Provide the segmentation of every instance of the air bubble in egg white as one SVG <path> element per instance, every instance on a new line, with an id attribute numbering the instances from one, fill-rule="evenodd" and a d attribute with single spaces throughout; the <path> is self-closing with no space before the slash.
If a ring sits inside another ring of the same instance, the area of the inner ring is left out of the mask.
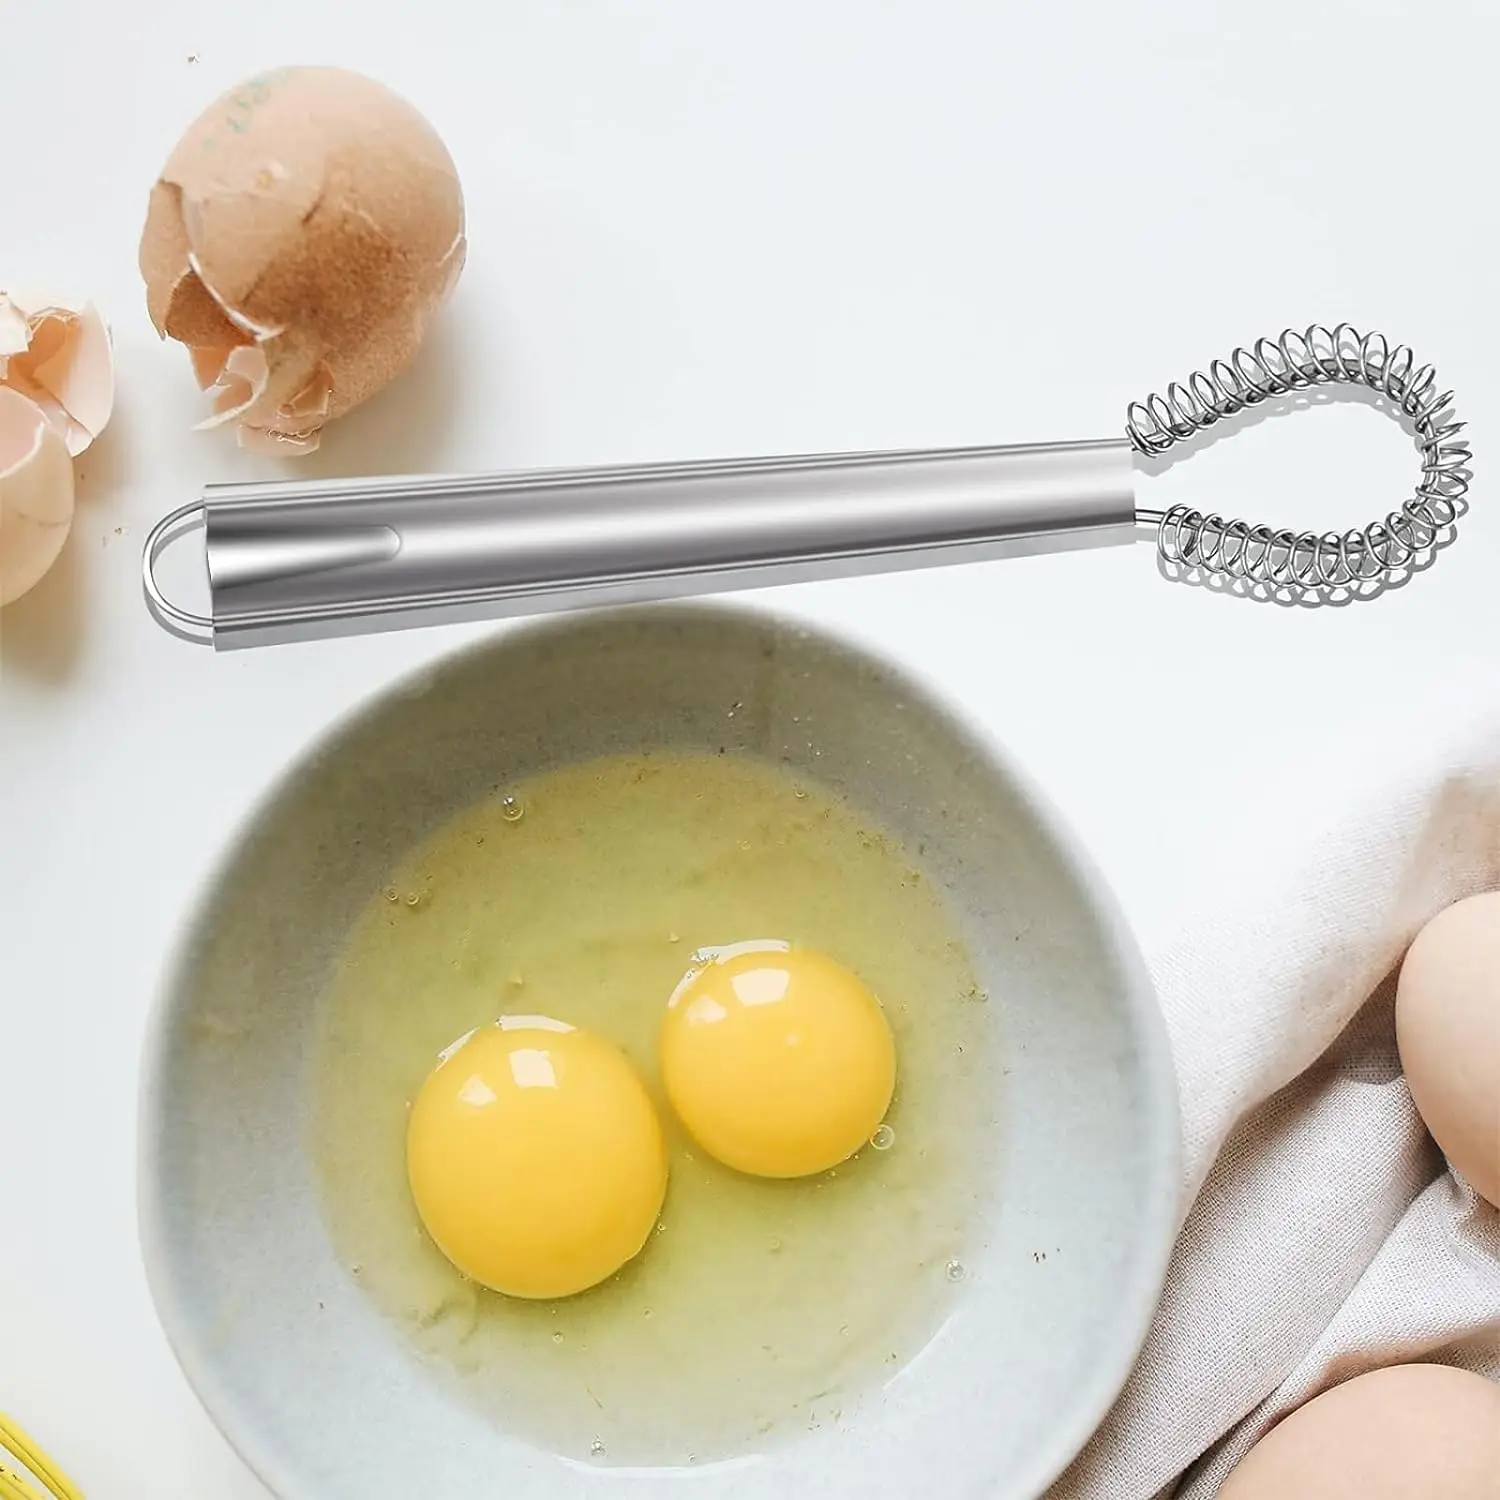
<path id="1" fill-rule="evenodd" d="M 518 822 L 523 818 L 525 810 L 518 798 L 508 794 L 501 799 L 501 812 L 504 819 L 510 822 Z"/>
<path id="2" fill-rule="evenodd" d="M 945 1269 L 945 1275 L 950 1282 L 957 1283 L 963 1281 L 966 1275 L 966 1269 L 962 1262 L 955 1259 L 948 1262 Z"/>
<path id="3" fill-rule="evenodd" d="M 871 1147 L 877 1151 L 888 1151 L 895 1143 L 895 1131 L 890 1125 L 882 1123 L 874 1132 L 870 1141 Z"/>

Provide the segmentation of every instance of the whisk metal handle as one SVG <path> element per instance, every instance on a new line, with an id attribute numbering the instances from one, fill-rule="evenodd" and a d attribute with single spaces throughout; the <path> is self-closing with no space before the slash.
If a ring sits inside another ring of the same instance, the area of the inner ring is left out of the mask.
<path id="1" fill-rule="evenodd" d="M 1128 543 L 1136 538 L 1133 464 L 1128 442 L 1109 440 L 1036 445 L 801 456 L 468 476 L 435 476 L 210 487 L 200 503 L 166 517 L 148 540 L 144 565 L 147 602 L 159 622 L 175 634 L 224 649 L 604 604 L 636 602 L 1053 550 Z M 211 619 L 168 602 L 154 571 L 167 546 L 193 524 L 202 524 L 212 598 Z"/>

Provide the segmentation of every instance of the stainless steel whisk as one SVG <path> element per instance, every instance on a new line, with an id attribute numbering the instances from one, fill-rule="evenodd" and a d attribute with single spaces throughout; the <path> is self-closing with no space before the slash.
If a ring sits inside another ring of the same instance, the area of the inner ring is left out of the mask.
<path id="1" fill-rule="evenodd" d="M 813 455 L 527 472 L 214 486 L 158 523 L 144 546 L 143 577 L 147 605 L 161 626 L 186 639 L 224 649 L 622 602 L 638 602 L 812 579 L 1130 542 L 1150 527 L 1165 568 L 1280 596 L 1359 596 L 1396 582 L 1431 558 L 1460 517 L 1471 476 L 1471 449 L 1433 366 L 1419 364 L 1410 348 L 1341 323 L 1262 339 L 1129 406 L 1124 439 L 997 447 Z M 1420 483 L 1400 507 L 1358 529 L 1317 533 L 1250 523 L 1180 505 L 1164 511 L 1136 507 L 1133 457 L 1158 457 L 1226 419 L 1274 398 L 1339 383 L 1371 389 L 1413 430 L 1421 457 Z M 169 601 L 155 576 L 160 556 L 178 537 L 202 526 L 212 613 L 202 616 Z"/>

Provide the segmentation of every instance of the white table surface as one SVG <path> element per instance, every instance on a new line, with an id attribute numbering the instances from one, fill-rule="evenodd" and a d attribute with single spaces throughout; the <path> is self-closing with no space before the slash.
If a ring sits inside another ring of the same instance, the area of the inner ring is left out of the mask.
<path id="1" fill-rule="evenodd" d="M 214 658 L 157 631 L 139 602 L 138 547 L 149 522 L 209 480 L 280 472 L 191 427 L 204 410 L 180 349 L 158 345 L 147 319 L 134 259 L 149 186 L 178 133 L 217 92 L 263 66 L 329 61 L 375 74 L 418 103 L 449 142 L 467 189 L 471 256 L 453 308 L 408 376 L 334 430 L 301 474 L 404 471 L 1110 435 L 1130 398 L 1285 323 L 1354 319 L 1410 341 L 1458 391 L 1482 462 L 1473 513 L 1433 571 L 1370 604 L 1312 611 L 1246 603 L 1159 579 L 1149 547 L 774 591 L 759 601 L 849 631 L 921 670 L 990 721 L 1091 845 L 1149 949 L 1208 875 L 1259 829 L 1289 827 L 1341 753 L 1378 754 L 1390 726 L 1473 689 L 1475 661 L 1500 650 L 1500 518 L 1484 480 L 1499 405 L 1493 59 L 1500 48 L 1500 11 L 1488 0 L 1006 0 L 521 3 L 517 0 L 0 1 L 0 282 L 62 281 L 96 297 L 116 331 L 120 397 L 113 428 L 83 460 L 76 533 L 54 574 L 0 620 L 0 1402 L 38 1431 L 93 1496 L 145 1500 L 263 1497 L 195 1404 L 158 1331 L 139 1265 L 133 1217 L 137 1055 L 162 958 L 201 878 L 245 808 L 307 737 L 372 689 L 478 631 L 463 628 Z M 1398 428 L 1361 404 L 1269 419 L 1140 487 L 1142 495 L 1279 521 L 1351 524 L 1387 510 L 1413 481 L 1415 458 Z"/>

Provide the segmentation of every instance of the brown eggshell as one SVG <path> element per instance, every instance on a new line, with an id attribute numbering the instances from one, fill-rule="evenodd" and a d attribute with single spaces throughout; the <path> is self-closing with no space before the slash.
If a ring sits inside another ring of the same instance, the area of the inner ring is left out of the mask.
<path id="1" fill-rule="evenodd" d="M 1428 1128 L 1454 1168 L 1490 1203 L 1500 1205 L 1500 891 L 1461 900 L 1438 915 L 1421 931 L 1404 960 L 1398 982 L 1396 1013 L 1398 1047 L 1410 1092 Z"/>
<path id="2" fill-rule="evenodd" d="M 1416 1364 L 1392 1367 L 1356 1377 L 1320 1395 L 1285 1418 L 1256 1445 L 1220 1488 L 1218 1500 L 1500 1500 L 1500 1386 L 1472 1373 L 1437 1365 Z"/>
<path id="3" fill-rule="evenodd" d="M 465 262 L 464 209 L 457 173 L 443 142 L 419 113 L 381 83 L 332 67 L 294 67 L 260 75 L 222 97 L 189 127 L 152 190 L 139 256 L 150 314 L 159 332 L 189 345 L 199 381 L 216 389 L 216 422 L 235 421 L 245 442 L 307 452 L 324 424 L 364 401 L 408 364 Z M 264 360 L 231 360 L 231 350 L 257 348 Z"/>
<path id="4" fill-rule="evenodd" d="M 74 512 L 74 477 L 67 442 L 40 407 L 15 390 L 0 385 L 0 607 L 26 594 L 47 573 L 67 540 Z"/>
<path id="5" fill-rule="evenodd" d="M 106 427 L 112 414 L 115 390 L 112 340 L 99 311 L 87 300 L 37 289 L 0 290 L 0 386 L 15 390 L 33 402 L 62 436 L 71 455 L 82 453 Z"/>

